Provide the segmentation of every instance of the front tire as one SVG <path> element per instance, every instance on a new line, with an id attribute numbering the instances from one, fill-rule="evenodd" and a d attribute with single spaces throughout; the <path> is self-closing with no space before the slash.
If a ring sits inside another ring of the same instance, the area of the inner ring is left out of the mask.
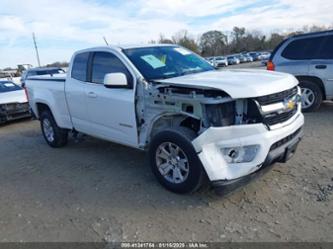
<path id="1" fill-rule="evenodd" d="M 177 129 L 169 129 L 161 132 L 154 136 L 151 142 L 149 152 L 150 164 L 153 172 L 162 186 L 171 191 L 177 193 L 187 193 L 194 192 L 202 186 L 205 178 L 205 172 L 201 163 L 193 147 L 191 142 L 197 135 L 190 129 L 182 127 L 178 127 Z"/>
<path id="2" fill-rule="evenodd" d="M 66 145 L 68 140 L 68 131 L 59 127 L 58 126 L 55 121 L 50 111 L 46 110 L 45 112 L 44 110 L 40 116 L 40 122 L 42 131 L 44 138 L 48 144 L 52 147 L 57 148 L 62 147 Z"/>
<path id="3" fill-rule="evenodd" d="M 321 104 L 323 99 L 323 95 L 322 91 L 319 86 L 315 83 L 307 80 L 302 80 L 300 83 L 301 92 L 302 96 L 302 111 L 305 112 L 310 112 L 318 110 Z"/>

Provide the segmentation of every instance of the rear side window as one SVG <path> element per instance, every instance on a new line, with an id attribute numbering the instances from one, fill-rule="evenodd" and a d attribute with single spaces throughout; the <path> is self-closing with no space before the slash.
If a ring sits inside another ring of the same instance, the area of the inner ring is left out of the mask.
<path id="1" fill-rule="evenodd" d="M 132 82 L 132 77 L 125 65 L 121 62 L 119 58 L 112 54 L 107 52 L 96 52 L 93 58 L 92 67 L 92 82 L 95 83 L 103 84 L 104 78 L 106 74 L 111 73 L 123 73 L 126 75 L 128 83 Z"/>
<path id="2" fill-rule="evenodd" d="M 77 54 L 74 59 L 72 68 L 71 77 L 78 80 L 83 81 L 87 81 L 87 67 L 89 56 L 89 52 L 87 52 L 85 53 Z"/>
<path id="3" fill-rule="evenodd" d="M 289 59 L 298 60 L 315 59 L 318 57 L 318 53 L 319 49 L 322 45 L 323 39 L 323 37 L 314 37 L 312 38 L 307 38 L 295 40 L 289 43 L 282 53 L 282 57 Z"/>
<path id="4" fill-rule="evenodd" d="M 333 35 L 328 35 L 330 36 L 326 36 L 319 52 L 319 56 L 318 54 L 319 59 L 333 59 Z"/>

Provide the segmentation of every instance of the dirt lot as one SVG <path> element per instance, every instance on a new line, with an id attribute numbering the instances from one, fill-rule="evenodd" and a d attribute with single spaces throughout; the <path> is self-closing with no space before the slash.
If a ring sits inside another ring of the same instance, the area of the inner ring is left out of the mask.
<path id="1" fill-rule="evenodd" d="M 53 149 L 47 146 L 41 135 L 38 121 L 25 121 L 12 123 L 0 127 L 0 204 L 0 241 L 186 241 L 190 240 L 197 241 L 333 241 L 333 103 L 325 103 L 318 113 L 306 114 L 305 136 L 296 155 L 286 164 L 276 164 L 273 169 L 263 177 L 227 197 L 220 196 L 210 189 L 191 195 L 177 195 L 164 190 L 154 179 L 145 160 L 145 155 L 141 152 L 111 143 L 87 137 L 84 141 L 76 142 L 71 139 L 67 147 L 60 149 Z"/>

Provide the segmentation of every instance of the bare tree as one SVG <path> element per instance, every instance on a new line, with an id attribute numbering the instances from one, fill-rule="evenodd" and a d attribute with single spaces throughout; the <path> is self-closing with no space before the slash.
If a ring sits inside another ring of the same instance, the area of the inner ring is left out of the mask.
<path id="1" fill-rule="evenodd" d="M 220 55 L 226 53 L 227 43 L 227 36 L 225 35 L 220 31 L 213 30 L 215 31 L 209 31 L 203 34 L 200 38 L 200 42 L 201 52 L 203 56 L 213 56 Z"/>
<path id="2" fill-rule="evenodd" d="M 191 50 L 197 53 L 199 53 L 199 47 L 195 39 L 189 34 L 187 30 L 182 30 L 178 32 L 172 37 L 172 39 L 173 43 L 178 44 Z"/>
<path id="3" fill-rule="evenodd" d="M 171 39 L 167 38 L 162 34 L 161 33 L 158 41 L 158 43 L 165 44 L 170 44 L 174 43 Z"/>

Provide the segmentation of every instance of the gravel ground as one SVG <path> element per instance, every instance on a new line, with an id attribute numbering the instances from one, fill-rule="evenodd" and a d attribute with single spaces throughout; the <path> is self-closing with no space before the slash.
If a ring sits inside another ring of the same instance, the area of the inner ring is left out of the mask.
<path id="1" fill-rule="evenodd" d="M 220 196 L 210 189 L 190 195 L 176 195 L 165 190 L 156 182 L 146 162 L 144 153 L 115 144 L 87 137 L 76 143 L 72 138 L 67 147 L 60 149 L 53 149 L 47 146 L 42 137 L 38 121 L 23 121 L 8 124 L 0 127 L 0 204 L 0 241 L 257 241 L 333 241 L 333 103 L 324 103 L 317 113 L 306 114 L 305 136 L 295 156 L 286 164 L 276 164 L 273 169 L 261 178 L 227 196 Z"/>

